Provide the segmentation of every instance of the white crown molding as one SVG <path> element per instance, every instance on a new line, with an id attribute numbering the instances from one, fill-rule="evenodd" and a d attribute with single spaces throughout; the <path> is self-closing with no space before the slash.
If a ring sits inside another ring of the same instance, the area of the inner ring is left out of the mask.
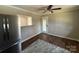
<path id="1" fill-rule="evenodd" d="M 37 13 L 32 11 L 26 10 L 22 8 L 17 7 L 10 5 L 5 5 L 5 6 L 16 9 L 26 12 L 27 12 L 37 15 L 41 15 Z"/>

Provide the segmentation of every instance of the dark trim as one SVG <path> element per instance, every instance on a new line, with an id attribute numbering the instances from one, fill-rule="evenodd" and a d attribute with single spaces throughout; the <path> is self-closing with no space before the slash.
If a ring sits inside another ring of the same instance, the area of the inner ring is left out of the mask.
<path id="1" fill-rule="evenodd" d="M 22 43 L 22 50 L 23 50 L 29 46 L 31 44 L 38 39 L 40 34 L 37 35 L 27 40 Z"/>
<path id="2" fill-rule="evenodd" d="M 52 44 L 54 44 L 58 46 L 66 49 L 72 52 L 74 52 L 78 53 L 79 51 L 79 42 L 74 40 L 64 38 L 51 35 L 45 33 L 41 33 L 40 39 L 42 39 Z"/>
<path id="3" fill-rule="evenodd" d="M 40 33 L 42 34 L 39 34 L 28 40 L 22 43 L 22 50 L 29 46 L 30 44 L 39 39 L 46 41 L 52 44 L 54 44 L 58 46 L 66 49 L 72 52 L 74 52 L 78 53 L 79 51 L 79 42 L 74 40 L 63 38 L 51 35 L 44 33 Z"/>

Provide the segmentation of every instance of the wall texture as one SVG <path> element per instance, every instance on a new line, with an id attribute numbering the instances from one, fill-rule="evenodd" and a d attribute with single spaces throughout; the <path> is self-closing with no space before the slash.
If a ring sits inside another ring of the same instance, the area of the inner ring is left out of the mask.
<path id="1" fill-rule="evenodd" d="M 48 23 L 48 33 L 59 36 L 64 37 L 66 37 L 74 39 L 79 39 L 79 11 L 78 10 L 74 10 L 74 11 L 65 12 L 61 13 L 63 12 L 57 13 L 55 13 L 49 16 Z"/>
<path id="2" fill-rule="evenodd" d="M 41 29 L 40 25 L 40 17 L 36 16 L 33 16 L 32 20 L 33 18 L 33 24 L 34 25 L 30 26 L 21 27 L 22 39 L 23 40 L 27 39 L 28 38 L 37 34 L 41 32 L 41 31 L 40 27 Z"/>

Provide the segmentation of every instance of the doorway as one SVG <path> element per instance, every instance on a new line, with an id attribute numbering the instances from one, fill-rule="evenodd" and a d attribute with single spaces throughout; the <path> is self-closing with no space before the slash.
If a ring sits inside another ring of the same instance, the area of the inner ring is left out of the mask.
<path id="1" fill-rule="evenodd" d="M 42 32 L 47 33 L 48 31 L 48 18 L 49 17 L 45 16 L 43 17 L 42 18 Z"/>

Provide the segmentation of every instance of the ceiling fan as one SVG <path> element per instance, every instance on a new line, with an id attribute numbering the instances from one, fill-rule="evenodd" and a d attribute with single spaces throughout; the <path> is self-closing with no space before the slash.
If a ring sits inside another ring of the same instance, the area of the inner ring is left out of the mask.
<path id="1" fill-rule="evenodd" d="M 44 10 L 43 13 L 46 13 L 48 11 L 52 13 L 53 13 L 53 10 L 61 10 L 63 8 L 53 8 L 53 5 L 51 5 L 44 7 L 40 8 L 40 10 Z"/>

